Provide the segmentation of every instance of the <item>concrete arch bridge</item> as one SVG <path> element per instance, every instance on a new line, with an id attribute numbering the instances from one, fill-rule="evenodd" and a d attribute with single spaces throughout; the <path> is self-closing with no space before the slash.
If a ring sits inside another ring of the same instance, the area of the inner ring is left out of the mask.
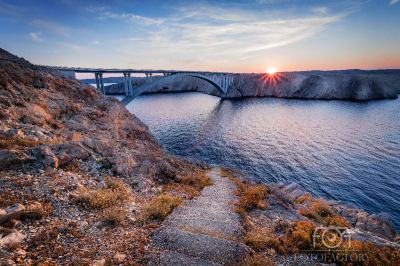
<path id="1" fill-rule="evenodd" d="M 160 83 L 173 78 L 185 76 L 189 76 L 202 79 L 210 83 L 220 91 L 222 95 L 226 95 L 230 86 L 234 82 L 234 77 L 238 73 L 218 72 L 210 72 L 188 71 L 160 70 L 144 70 L 122 69 L 105 69 L 83 68 L 78 68 L 56 67 L 59 70 L 65 74 L 75 78 L 75 73 L 94 73 L 96 78 L 96 84 L 98 89 L 104 94 L 105 94 L 103 79 L 103 73 L 121 73 L 124 75 L 125 89 L 126 97 L 120 102 L 125 105 L 126 105 L 142 93 L 159 84 Z M 131 74 L 135 73 L 144 73 L 146 76 L 146 83 L 134 90 L 132 89 Z M 153 74 L 162 74 L 163 77 L 153 81 Z"/>

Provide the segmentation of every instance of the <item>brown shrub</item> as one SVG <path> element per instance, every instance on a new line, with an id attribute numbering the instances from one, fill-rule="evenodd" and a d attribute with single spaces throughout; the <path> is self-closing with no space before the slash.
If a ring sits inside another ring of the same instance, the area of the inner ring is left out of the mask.
<path id="1" fill-rule="evenodd" d="M 255 208 L 259 208 L 263 209 L 267 207 L 265 205 L 262 201 L 267 197 L 268 193 L 268 189 L 265 185 L 247 186 L 247 184 L 241 192 L 241 196 L 239 200 L 238 205 L 242 207 L 247 210 L 249 210 L 255 207 Z"/>
<path id="2" fill-rule="evenodd" d="M 301 196 L 295 200 L 293 201 L 296 203 L 301 204 L 305 201 L 309 201 L 313 202 L 316 200 L 310 196 L 308 196 L 304 195 L 306 196 Z"/>
<path id="3" fill-rule="evenodd" d="M 104 209 L 108 207 L 113 206 L 120 204 L 125 201 L 129 198 L 129 193 L 125 185 L 119 180 L 115 178 L 110 178 L 106 180 L 107 188 L 93 191 L 83 191 L 76 195 L 74 199 L 75 203 L 82 205 L 89 208 L 96 209 Z"/>
<path id="4" fill-rule="evenodd" d="M 319 201 L 315 201 L 311 207 L 310 209 L 302 209 L 300 210 L 300 214 L 311 219 L 313 219 L 320 223 L 324 223 L 324 218 L 333 216 L 333 212 L 329 205 L 325 203 Z"/>
<path id="5" fill-rule="evenodd" d="M 263 254 L 255 254 L 252 256 L 250 256 L 246 258 L 243 262 L 238 265 L 242 266 L 271 266 L 275 265 L 274 260 L 271 258 L 270 258 Z"/>
<path id="6" fill-rule="evenodd" d="M 277 240 L 272 238 L 268 236 L 263 232 L 259 230 L 252 230 L 248 232 L 247 233 L 244 239 L 245 244 L 251 247 L 253 250 L 258 251 L 262 251 L 268 248 L 274 247 L 277 246 Z"/>
<path id="7" fill-rule="evenodd" d="M 0 149 L 10 149 L 13 147 L 26 147 L 30 148 L 35 147 L 39 145 L 50 144 L 48 145 L 53 145 L 59 143 L 58 141 L 38 141 L 29 139 L 21 138 L 6 138 L 2 137 L 1 139 L 0 137 Z"/>
<path id="8" fill-rule="evenodd" d="M 325 203 L 317 201 L 315 201 L 311 208 L 315 213 L 324 218 L 333 215 L 333 212 L 330 206 Z"/>
<path id="9" fill-rule="evenodd" d="M 176 193 L 181 197 L 186 199 L 189 200 L 195 197 L 200 195 L 199 191 L 193 187 L 188 185 L 177 183 L 169 183 L 164 186 L 162 190 L 164 192 Z"/>
<path id="10" fill-rule="evenodd" d="M 210 186 L 213 184 L 210 177 L 203 174 L 198 174 L 196 175 L 191 177 L 189 176 L 182 176 L 182 181 L 178 182 L 193 187 L 199 191 L 200 191 L 206 187 L 206 186 Z"/>
<path id="11" fill-rule="evenodd" d="M 103 212 L 102 219 L 102 221 L 112 225 L 116 225 L 121 223 L 127 219 L 127 214 L 125 210 L 121 208 L 111 208 L 113 209 L 109 209 Z"/>
<path id="12" fill-rule="evenodd" d="M 332 216 L 334 217 L 329 216 L 325 218 L 323 224 L 324 222 L 324 226 L 328 227 L 329 226 L 343 227 L 350 228 L 350 227 L 347 222 L 347 220 L 339 216 Z"/>
<path id="13" fill-rule="evenodd" d="M 143 218 L 149 220 L 157 220 L 155 219 L 163 220 L 171 213 L 173 209 L 177 207 L 182 205 L 182 199 L 176 196 L 162 195 L 160 195 L 152 201 L 146 205 L 144 207 L 142 215 Z"/>

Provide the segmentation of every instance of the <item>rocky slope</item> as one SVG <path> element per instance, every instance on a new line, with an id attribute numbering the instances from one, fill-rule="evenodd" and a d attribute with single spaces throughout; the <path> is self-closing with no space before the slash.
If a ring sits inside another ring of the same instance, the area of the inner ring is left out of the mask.
<path id="1" fill-rule="evenodd" d="M 241 74 L 236 76 L 225 97 L 229 98 L 248 97 L 275 97 L 292 98 L 315 99 L 326 99 L 361 100 L 384 99 L 397 98 L 397 94 L 400 94 L 400 73 L 394 71 L 382 72 L 355 71 L 357 72 L 335 71 L 324 72 L 318 71 L 311 71 L 309 72 L 290 72 L 276 73 L 275 75 L 261 74 Z M 189 91 L 199 91 L 210 95 L 221 96 L 220 92 L 208 82 L 194 77 L 180 77 L 170 81 L 162 82 L 147 92 Z M 107 86 L 106 89 L 107 93 L 124 93 L 124 83 Z M 135 79 L 132 83 L 134 88 L 145 83 L 144 79 L 140 80 Z"/>
<path id="2" fill-rule="evenodd" d="M 379 247 L 389 247 L 397 253 L 399 238 L 390 217 L 385 214 L 373 215 L 337 202 L 314 199 L 297 184 L 272 184 L 261 188 L 265 192 L 261 203 L 248 211 L 248 218 L 238 211 L 231 212 L 238 200 L 258 198 L 257 193 L 233 196 L 235 191 L 244 185 L 258 187 L 257 180 L 234 171 L 232 182 L 215 169 L 208 174 L 209 168 L 201 162 L 175 156 L 167 152 L 149 132 L 147 127 L 115 99 L 104 96 L 94 88 L 51 69 L 37 66 L 0 49 L 0 265 L 142 265 L 150 263 L 165 265 L 192 265 L 193 261 L 200 265 L 231 265 L 230 260 L 239 261 L 250 254 L 249 260 L 257 260 L 248 240 L 250 227 L 262 231 L 267 230 L 270 238 L 267 245 L 255 251 L 267 254 L 269 266 L 274 261 L 279 265 L 315 265 L 315 261 L 300 263 L 294 253 L 277 255 L 282 249 L 273 245 L 275 239 L 291 244 L 283 238 L 291 234 L 290 227 L 298 221 L 306 221 L 321 226 L 321 218 L 313 212 L 316 205 L 329 209 L 329 215 L 341 216 L 351 228 L 346 232 L 359 240 L 368 241 Z M 212 245 L 223 247 L 220 251 L 221 256 L 214 257 Z M 217 229 L 217 233 L 198 229 L 199 225 Z M 193 240 L 190 247 L 184 244 Z"/>

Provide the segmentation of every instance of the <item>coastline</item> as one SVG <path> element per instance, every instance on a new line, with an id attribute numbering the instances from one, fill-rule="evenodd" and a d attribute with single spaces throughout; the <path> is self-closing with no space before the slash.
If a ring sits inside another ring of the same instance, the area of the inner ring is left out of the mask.
<path id="1" fill-rule="evenodd" d="M 359 73 L 335 72 L 334 74 L 330 73 L 321 73 L 321 71 L 311 71 L 309 72 L 298 72 L 276 73 L 272 76 L 265 74 L 240 74 L 235 77 L 233 83 L 228 90 L 227 95 L 223 95 L 211 84 L 206 81 L 193 77 L 181 77 L 168 81 L 162 81 L 160 77 L 156 76 L 154 81 L 158 81 L 156 85 L 147 92 L 166 92 L 189 91 L 198 91 L 207 94 L 225 98 L 260 97 L 294 98 L 301 99 L 347 100 L 360 101 L 383 99 L 396 99 L 400 93 L 400 75 L 396 72 L 388 74 L 372 74 L 367 71 Z M 119 83 L 104 87 L 107 93 L 113 94 L 118 93 L 124 93 L 124 83 Z M 132 82 L 133 90 L 145 84 L 145 79 L 136 78 Z"/>

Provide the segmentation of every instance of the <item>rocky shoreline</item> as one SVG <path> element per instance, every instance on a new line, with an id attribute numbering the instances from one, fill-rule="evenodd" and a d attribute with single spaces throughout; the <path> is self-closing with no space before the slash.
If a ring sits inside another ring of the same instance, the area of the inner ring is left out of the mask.
<path id="1" fill-rule="evenodd" d="M 225 98 L 256 97 L 268 97 L 289 98 L 312 99 L 339 100 L 363 100 L 386 99 L 395 99 L 400 92 L 400 72 L 394 70 L 385 72 L 373 71 L 326 71 L 290 72 L 275 73 L 275 75 L 261 74 L 240 74 L 235 76 L 233 84 L 231 85 Z M 221 97 L 221 93 L 211 84 L 206 81 L 193 77 L 181 77 L 159 83 L 146 93 L 159 92 L 198 91 L 207 94 Z M 125 94 L 124 83 L 110 85 L 105 87 L 108 94 Z M 145 79 L 135 78 L 132 82 L 133 89 L 145 84 Z M 154 80 L 160 79 L 160 76 L 154 76 Z"/>
<path id="2" fill-rule="evenodd" d="M 151 263 L 154 252 L 149 248 L 151 236 L 155 236 L 157 230 L 166 230 L 166 224 L 173 224 L 172 218 L 181 215 L 183 207 L 197 209 L 200 201 L 194 201 L 205 196 L 213 198 L 213 182 L 223 182 L 218 179 L 209 179 L 208 174 L 212 169 L 200 161 L 176 156 L 166 151 L 150 133 L 147 127 L 114 98 L 104 96 L 94 88 L 50 68 L 40 67 L 0 49 L 0 265 L 143 265 Z M 231 178 L 229 193 L 237 188 L 235 198 L 240 202 L 224 202 L 224 208 L 229 204 L 239 207 L 234 211 L 239 214 L 245 231 L 243 238 L 231 240 L 241 246 L 247 245 L 245 256 L 251 256 L 239 265 L 255 265 L 248 262 L 263 256 L 276 265 L 317 265 L 317 261 L 301 263 L 293 257 L 297 251 L 293 247 L 282 250 L 282 246 L 295 245 L 294 240 L 287 240 L 297 222 L 303 222 L 316 226 L 324 225 L 328 220 L 349 225 L 345 233 L 351 236 L 357 241 L 367 241 L 377 248 L 374 252 L 390 255 L 395 264 L 399 256 L 400 239 L 389 216 L 383 213 L 376 215 L 344 205 L 339 202 L 313 198 L 296 183 L 287 185 L 281 184 L 260 185 L 258 181 L 235 170 L 221 169 L 221 176 Z M 261 232 L 267 240 L 259 251 L 250 238 L 254 232 Z M 223 236 L 212 235 L 216 243 L 222 242 Z M 192 232 L 184 235 L 194 234 L 199 239 L 209 239 Z M 242 201 L 253 204 L 240 206 Z M 252 187 L 261 191 L 252 192 Z M 322 209 L 328 213 L 318 212 Z"/>

